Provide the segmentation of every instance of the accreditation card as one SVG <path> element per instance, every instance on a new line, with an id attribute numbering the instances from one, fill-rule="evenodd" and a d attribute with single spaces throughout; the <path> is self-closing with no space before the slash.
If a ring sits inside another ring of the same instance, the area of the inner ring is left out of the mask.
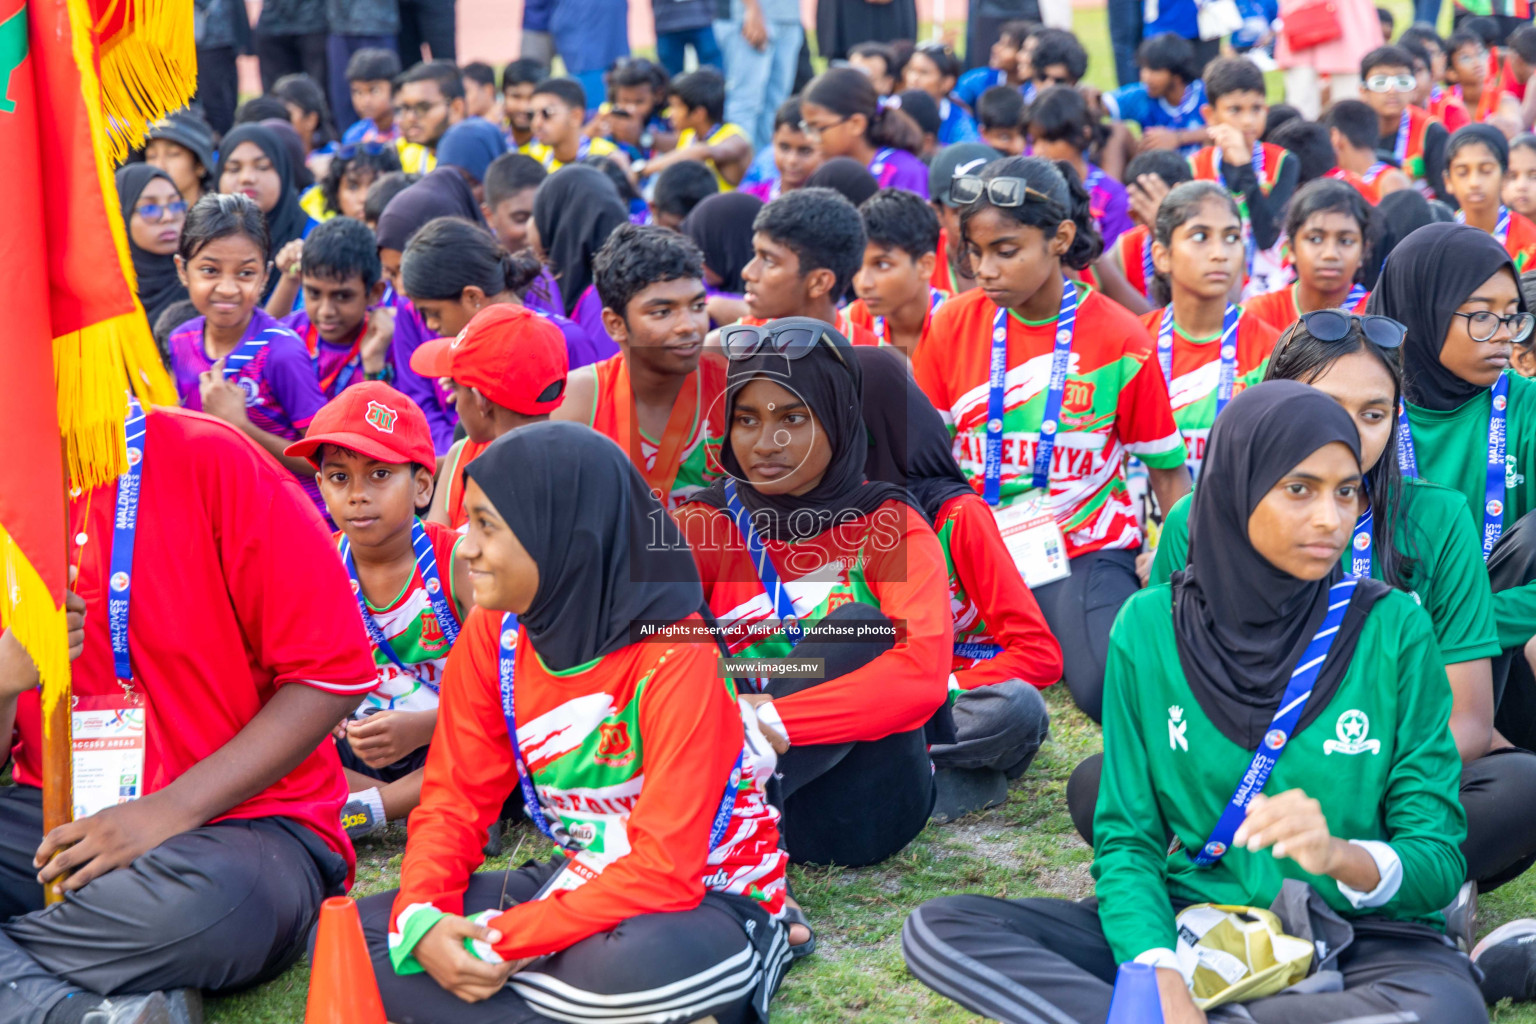
<path id="1" fill-rule="evenodd" d="M 1069 577 L 1071 570 L 1063 534 L 1051 511 L 1047 493 L 1041 489 L 1033 489 L 1006 506 L 997 506 L 993 510 L 997 527 L 1016 567 L 1029 587 L 1033 589 Z"/>
<path id="2" fill-rule="evenodd" d="M 143 795 L 146 736 L 146 708 L 140 700 L 123 695 L 74 698 L 71 717 L 73 816 L 77 820 L 108 807 L 134 800 Z"/>

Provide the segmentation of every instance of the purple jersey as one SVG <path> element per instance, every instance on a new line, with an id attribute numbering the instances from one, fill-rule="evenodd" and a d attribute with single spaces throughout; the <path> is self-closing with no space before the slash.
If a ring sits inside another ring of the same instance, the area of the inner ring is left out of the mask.
<path id="1" fill-rule="evenodd" d="M 409 300 L 397 294 L 394 299 L 396 312 L 395 328 L 389 356 L 396 369 L 395 387 L 416 402 L 426 416 L 433 439 L 435 452 L 441 458 L 452 445 L 458 418 L 438 382 L 423 377 L 410 368 L 410 355 L 425 342 L 434 338 Z"/>
<path id="2" fill-rule="evenodd" d="M 366 379 L 360 355 L 353 354 L 353 342 L 357 340 L 357 333 L 344 344 L 334 344 L 326 341 L 318 335 L 306 312 L 300 310 L 292 313 L 280 321 L 304 342 L 307 352 L 313 350 L 310 360 L 317 380 L 327 401 L 331 400 L 348 387 Z M 358 335 L 367 329 L 366 321 L 357 328 Z M 390 360 L 386 353 L 386 364 Z"/>
<path id="3" fill-rule="evenodd" d="M 887 147 L 879 150 L 869 163 L 868 168 L 881 188 L 901 188 L 915 193 L 925 200 L 929 198 L 929 180 L 928 169 L 919 158 L 906 151 Z"/>
<path id="4" fill-rule="evenodd" d="M 1088 163 L 1088 173 L 1084 189 L 1089 193 L 1091 213 L 1103 239 L 1103 244 L 1106 251 L 1121 234 L 1134 226 L 1129 214 L 1127 191 L 1124 185 L 1094 165 Z"/>
<path id="5" fill-rule="evenodd" d="M 563 316 L 564 311 L 562 294 L 557 282 L 546 266 L 527 288 L 523 296 L 524 305 L 530 310 Z"/>
<path id="6" fill-rule="evenodd" d="M 566 330 L 570 371 L 608 358 L 620 352 L 617 344 L 612 340 L 602 322 L 603 305 L 594 285 L 589 285 L 573 310 L 572 317 L 581 333 L 579 339 Z"/>

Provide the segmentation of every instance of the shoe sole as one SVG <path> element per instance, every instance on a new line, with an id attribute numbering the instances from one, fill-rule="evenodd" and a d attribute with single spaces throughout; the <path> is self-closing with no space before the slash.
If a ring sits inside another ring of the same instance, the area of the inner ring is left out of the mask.
<path id="1" fill-rule="evenodd" d="M 1511 940 L 1527 936 L 1536 935 L 1536 919 L 1525 918 L 1511 921 L 1494 929 L 1475 946 L 1471 953 L 1471 959 L 1475 963 L 1480 956 L 1490 948 Z"/>

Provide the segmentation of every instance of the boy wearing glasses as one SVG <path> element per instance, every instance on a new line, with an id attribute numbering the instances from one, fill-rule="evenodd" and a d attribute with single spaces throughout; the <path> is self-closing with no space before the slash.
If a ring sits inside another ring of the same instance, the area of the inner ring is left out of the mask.
<path id="1" fill-rule="evenodd" d="M 427 173 L 436 167 L 436 147 L 448 128 L 466 118 L 464 89 L 458 67 L 449 61 L 431 61 L 416 65 L 397 78 L 393 109 L 398 121 L 401 135 L 397 142 L 404 173 Z"/>
<path id="2" fill-rule="evenodd" d="M 1487 45 L 1479 35 L 1465 28 L 1453 32 L 1448 41 L 1447 79 L 1453 86 L 1453 91 L 1471 114 L 1473 122 L 1480 122 L 1493 113 L 1494 91 L 1486 88 L 1488 76 L 1493 69 Z"/>
<path id="3" fill-rule="evenodd" d="M 1415 86 L 1411 56 L 1398 46 L 1382 46 L 1367 53 L 1361 63 L 1361 99 L 1377 114 L 1378 149 L 1392 153 L 1399 166 L 1428 199 L 1444 196 L 1445 145 L 1449 135 L 1445 126 L 1423 110 L 1409 104 L 1409 97 Z"/>
<path id="4" fill-rule="evenodd" d="M 1460 129 L 1451 136 L 1446 148 L 1447 156 L 1446 188 L 1459 207 L 1455 219 L 1493 234 L 1510 255 L 1519 274 L 1536 261 L 1536 224 L 1503 204 L 1502 191 L 1508 168 L 1508 144 L 1501 131 L 1489 124 L 1473 124 Z"/>
<path id="5" fill-rule="evenodd" d="M 586 93 L 580 82 L 573 78 L 547 79 L 535 87 L 532 99 L 532 128 L 535 140 L 528 148 L 527 154 L 540 161 L 550 173 L 570 163 L 592 156 L 612 156 L 621 163 L 628 162 L 614 143 L 602 138 L 589 138 L 582 132 L 586 110 Z"/>
<path id="6" fill-rule="evenodd" d="M 366 48 L 355 51 L 346 64 L 345 75 L 349 86 L 351 103 L 359 119 L 346 129 L 341 140 L 344 145 L 368 142 L 394 142 L 399 136 L 399 129 L 393 117 L 393 81 L 401 72 L 400 58 L 394 49 Z"/>

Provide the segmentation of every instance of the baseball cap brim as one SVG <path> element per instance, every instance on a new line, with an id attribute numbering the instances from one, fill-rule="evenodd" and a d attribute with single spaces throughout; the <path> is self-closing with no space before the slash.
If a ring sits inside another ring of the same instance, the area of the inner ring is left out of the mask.
<path id="1" fill-rule="evenodd" d="M 424 343 L 411 354 L 409 365 L 412 370 L 423 377 L 434 379 L 451 376 L 452 362 L 452 347 L 454 339 L 438 338 Z"/>
<path id="2" fill-rule="evenodd" d="M 371 459 L 390 464 L 408 464 L 416 461 L 406 454 L 386 444 L 378 437 L 347 431 L 339 431 L 325 434 L 311 434 L 288 446 L 284 451 L 285 456 L 306 458 L 318 469 L 320 465 L 318 450 L 322 445 L 329 444 L 350 450 Z M 429 471 L 435 471 L 435 466 L 428 464 Z"/>

